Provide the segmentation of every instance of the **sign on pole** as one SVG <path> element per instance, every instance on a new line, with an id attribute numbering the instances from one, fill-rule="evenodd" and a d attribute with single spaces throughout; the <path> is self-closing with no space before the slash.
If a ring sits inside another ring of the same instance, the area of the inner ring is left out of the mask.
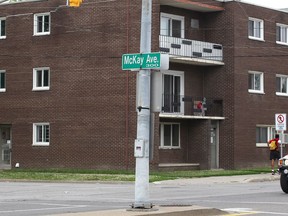
<path id="1" fill-rule="evenodd" d="M 126 54 L 122 55 L 122 70 L 131 70 L 150 69 L 159 69 L 161 66 L 161 61 L 160 56 L 162 55 L 158 52 L 154 52 L 156 53 L 144 53 L 130 54 Z"/>
<path id="2" fill-rule="evenodd" d="M 275 126 L 277 131 L 285 131 L 286 129 L 286 114 L 275 114 Z"/>

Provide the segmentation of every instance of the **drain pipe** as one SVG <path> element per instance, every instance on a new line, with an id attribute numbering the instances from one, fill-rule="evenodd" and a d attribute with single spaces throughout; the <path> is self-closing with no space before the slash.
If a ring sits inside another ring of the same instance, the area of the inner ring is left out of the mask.
<path id="1" fill-rule="evenodd" d="M 125 158 L 126 170 L 128 170 L 129 166 L 129 153 L 128 155 L 129 149 L 129 71 L 126 71 L 126 109 L 125 113 L 126 117 L 126 123 L 125 127 L 126 127 L 125 131 L 126 145 L 125 154 Z M 130 36 L 129 32 L 130 22 L 130 0 L 127 0 L 126 3 L 127 14 L 126 19 L 127 26 L 126 35 L 127 39 L 126 40 L 126 53 L 129 53 L 129 40 Z"/>

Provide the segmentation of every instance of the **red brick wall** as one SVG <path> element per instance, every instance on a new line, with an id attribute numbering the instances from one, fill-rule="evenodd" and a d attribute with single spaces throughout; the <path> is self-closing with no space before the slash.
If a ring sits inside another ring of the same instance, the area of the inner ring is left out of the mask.
<path id="1" fill-rule="evenodd" d="M 1 69 L 6 69 L 7 81 L 7 92 L 0 95 L 1 105 L 0 124 L 12 124 L 13 147 L 12 164 L 19 162 L 21 167 L 68 167 L 78 168 L 117 169 L 134 168 L 134 159 L 133 155 L 136 132 L 135 89 L 135 73 L 127 73 L 121 70 L 121 57 L 123 53 L 134 52 L 139 52 L 139 6 L 131 1 L 130 8 L 126 5 L 119 1 L 106 3 L 87 1 L 79 8 L 60 7 L 56 10 L 56 5 L 67 1 L 49 1 L 18 4 L 14 6 L 1 6 L 0 15 L 24 13 L 30 7 L 29 12 L 51 12 L 51 19 L 52 27 L 50 36 L 33 36 L 33 15 L 7 17 L 7 39 L 0 40 L 1 52 Z M 32 91 L 32 71 L 34 67 L 45 67 L 50 67 L 51 82 L 50 91 Z M 32 146 L 32 124 L 39 122 L 50 122 L 50 146 L 46 147 Z M 132 23 L 127 23 L 127 10 L 129 10 L 131 20 L 137 20 Z M 121 14 L 118 13 L 121 8 Z"/>
<path id="2" fill-rule="evenodd" d="M 44 1 L 0 6 L 0 17 L 21 14 L 7 17 L 7 38 L 0 41 L 1 52 L 0 57 L 1 70 L 6 70 L 7 91 L 0 94 L 0 124 L 12 124 L 12 165 L 19 161 L 21 167 L 56 167 L 102 169 L 134 169 L 134 140 L 136 136 L 137 113 L 135 108 L 136 94 L 136 73 L 121 71 L 121 56 L 125 53 L 139 53 L 139 48 L 141 5 L 138 0 L 106 2 L 87 0 L 78 8 L 69 8 L 65 6 L 66 0 L 50 0 Z M 286 113 L 288 103 L 285 97 L 275 96 L 275 74 L 287 74 L 287 66 L 283 63 L 286 59 L 286 47 L 275 44 L 275 22 L 288 24 L 288 15 L 276 11 L 237 2 L 223 3 L 208 1 L 216 5 L 222 5 L 226 9 L 220 12 L 204 13 L 195 12 L 163 6 L 159 7 L 159 1 L 153 1 L 152 51 L 158 51 L 160 26 L 159 25 L 160 12 L 174 13 L 185 16 L 187 38 L 222 44 L 224 53 L 224 66 L 206 67 L 198 67 L 189 65 L 171 64 L 171 70 L 185 70 L 185 94 L 223 99 L 223 113 L 226 120 L 220 121 L 220 168 L 232 168 L 267 165 L 268 161 L 267 148 L 257 148 L 255 142 L 256 124 L 274 125 L 274 113 Z M 154 155 L 151 165 L 156 169 L 158 162 L 191 162 L 200 163 L 202 168 L 209 168 L 209 120 L 181 121 L 181 150 L 174 152 L 159 149 L 159 119 L 156 113 L 154 132 Z M 46 147 L 32 146 L 32 124 L 38 122 L 49 122 L 51 127 L 51 137 L 50 146 Z M 50 91 L 32 91 L 32 73 L 34 67 L 50 67 L 51 82 Z M 33 36 L 33 13 L 39 13 L 51 11 L 52 34 L 46 36 Z M 248 70 L 264 71 L 265 80 L 265 95 L 248 94 Z M 248 16 L 265 19 L 265 42 L 248 40 Z M 200 30 L 190 29 L 190 18 L 200 19 Z M 204 143 L 199 151 L 193 151 L 195 143 Z"/>

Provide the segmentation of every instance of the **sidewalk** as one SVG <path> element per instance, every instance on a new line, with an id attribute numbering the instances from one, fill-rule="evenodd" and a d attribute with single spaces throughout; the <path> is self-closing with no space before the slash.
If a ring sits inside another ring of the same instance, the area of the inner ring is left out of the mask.
<path id="1" fill-rule="evenodd" d="M 281 176 L 277 174 L 273 175 L 269 174 L 271 173 L 266 173 L 262 174 L 245 175 L 227 176 L 211 177 L 201 178 L 183 179 L 171 180 L 156 182 L 154 182 L 154 184 L 158 184 L 177 185 L 198 184 L 208 184 L 223 183 L 227 184 L 232 183 L 240 183 L 257 182 L 272 181 L 279 180 Z"/>
<path id="2" fill-rule="evenodd" d="M 225 215 L 229 215 L 229 213 L 218 209 L 202 207 L 193 205 L 189 206 L 182 205 L 184 206 L 156 206 L 149 210 L 137 210 L 127 209 L 101 211 L 87 212 L 76 213 L 58 214 L 52 216 L 144 216 L 148 215 L 159 216 L 210 216 Z M 232 176 L 210 177 L 202 178 L 184 179 L 170 180 L 151 183 L 153 184 L 174 185 L 188 185 L 211 184 L 222 184 L 243 183 L 243 184 L 251 182 L 277 181 L 279 181 L 281 175 L 272 175 L 268 173 L 264 173 L 266 174 L 246 175 Z"/>

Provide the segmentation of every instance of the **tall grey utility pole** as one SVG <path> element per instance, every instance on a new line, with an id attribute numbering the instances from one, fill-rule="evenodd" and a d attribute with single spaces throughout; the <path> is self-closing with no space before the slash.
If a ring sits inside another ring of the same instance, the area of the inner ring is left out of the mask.
<path id="1" fill-rule="evenodd" d="M 150 69 L 140 69 L 138 76 L 138 84 L 137 113 L 137 138 L 135 141 L 135 152 L 139 151 L 143 152 L 136 156 L 135 154 L 136 160 L 135 189 L 135 203 L 131 206 L 134 208 L 143 208 L 147 209 L 152 208 L 152 204 L 150 203 L 149 192 L 149 147 L 150 139 L 149 141 L 150 125 L 150 81 L 151 73 Z M 151 36 L 152 4 L 152 0 L 142 0 L 141 30 L 140 47 L 140 53 L 151 53 Z"/>

